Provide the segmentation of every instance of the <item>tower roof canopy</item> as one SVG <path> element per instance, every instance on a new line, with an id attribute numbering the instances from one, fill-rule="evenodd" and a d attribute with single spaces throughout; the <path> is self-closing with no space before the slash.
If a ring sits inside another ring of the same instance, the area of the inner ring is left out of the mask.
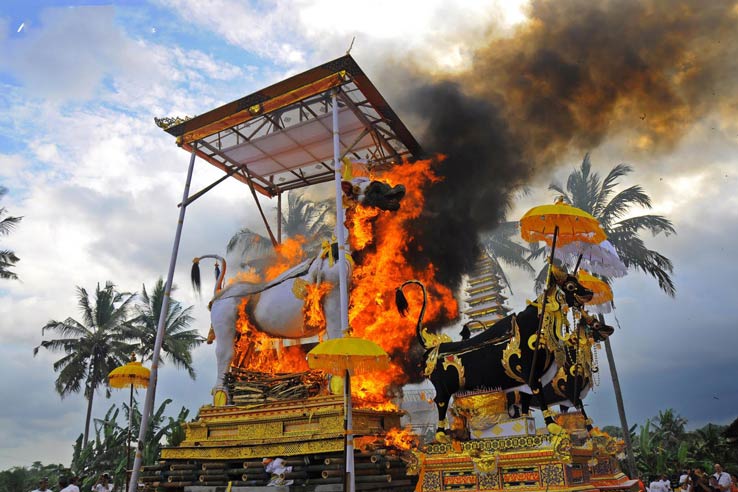
<path id="1" fill-rule="evenodd" d="M 177 139 L 177 143 L 190 152 L 195 148 L 197 155 L 244 183 L 251 183 L 258 192 L 270 197 L 289 190 L 333 180 L 332 93 L 337 95 L 341 155 L 366 161 L 369 168 L 381 168 L 401 162 L 404 157 L 415 157 L 421 152 L 417 142 L 383 97 L 350 55 L 346 55 L 190 119 L 160 119 L 156 123 Z"/>

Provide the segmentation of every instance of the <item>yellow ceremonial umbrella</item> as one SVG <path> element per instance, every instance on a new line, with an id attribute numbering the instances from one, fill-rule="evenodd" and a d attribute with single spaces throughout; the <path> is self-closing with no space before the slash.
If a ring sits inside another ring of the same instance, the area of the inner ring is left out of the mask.
<path id="1" fill-rule="evenodd" d="M 593 292 L 593 299 L 587 304 L 596 305 L 601 305 L 613 301 L 613 293 L 609 285 L 602 280 L 592 275 L 588 271 L 581 269 L 577 274 L 577 278 L 581 285 Z"/>
<path id="2" fill-rule="evenodd" d="M 307 354 L 307 361 L 310 368 L 323 370 L 334 375 L 340 374 L 344 376 L 344 429 L 345 467 L 344 488 L 345 492 L 355 492 L 354 475 L 352 416 L 350 381 L 351 373 L 357 374 L 385 370 L 389 368 L 389 358 L 386 352 L 378 345 L 371 341 L 357 337 L 347 336 L 342 338 L 330 339 L 319 344 Z"/>
<path id="3" fill-rule="evenodd" d="M 551 286 L 551 270 L 558 240 L 563 245 L 576 241 L 600 243 L 607 238 L 598 221 L 590 214 L 578 208 L 559 200 L 553 204 L 537 206 L 529 210 L 520 220 L 521 235 L 523 239 L 529 242 L 543 241 L 551 247 L 551 252 L 548 260 L 549 266 L 540 314 L 544 314 L 547 302 L 547 293 Z M 531 385 L 538 355 L 537 348 L 534 352 L 528 384 Z M 540 338 L 544 316 L 540 315 L 536 339 L 536 347 Z"/>
<path id="4" fill-rule="evenodd" d="M 134 388 L 147 388 L 149 382 L 150 370 L 142 366 L 141 362 L 136 361 L 135 354 L 131 354 L 131 361 L 114 369 L 108 374 L 108 382 L 111 387 L 120 389 L 130 387 L 129 418 L 129 425 L 127 439 L 127 470 L 130 470 L 130 451 L 131 431 L 133 419 L 133 392 Z"/>
<path id="5" fill-rule="evenodd" d="M 554 204 L 543 205 L 532 208 L 521 218 L 520 223 L 522 238 L 529 242 L 544 241 L 550 246 L 555 245 L 557 241 L 561 246 L 574 241 L 580 241 L 598 244 L 607 238 L 597 219 L 585 211 L 571 205 L 559 201 Z"/>

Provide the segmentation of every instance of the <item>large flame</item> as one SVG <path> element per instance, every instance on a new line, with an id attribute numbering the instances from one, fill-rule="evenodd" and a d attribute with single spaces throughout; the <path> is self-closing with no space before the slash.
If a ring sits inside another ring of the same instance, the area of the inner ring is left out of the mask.
<path id="1" fill-rule="evenodd" d="M 390 370 L 352 378 L 352 393 L 358 405 L 381 409 L 394 408 L 391 402 L 391 391 L 410 380 L 401 363 L 407 359 L 411 344 L 415 338 L 415 317 L 403 318 L 394 307 L 394 289 L 407 279 L 421 280 L 430 292 L 425 320 L 429 322 L 457 317 L 458 306 L 451 290 L 435 281 L 435 268 L 430 264 L 422 271 L 414 270 L 405 257 L 412 235 L 408 229 L 411 221 L 419 216 L 423 209 L 423 189 L 440 180 L 431 169 L 432 161 L 418 161 L 397 166 L 378 178 L 391 184 L 404 184 L 407 192 L 397 212 L 368 211 L 361 205 L 352 213 L 348 225 L 352 249 L 361 253 L 361 263 L 354 268 L 350 296 L 349 322 L 354 335 L 377 342 L 391 357 Z M 422 302 L 422 295 L 418 289 L 408 289 L 407 295 L 411 305 L 411 312 L 416 316 Z"/>
<path id="2" fill-rule="evenodd" d="M 413 239 L 408 227 L 422 212 L 424 203 L 423 190 L 441 180 L 432 171 L 432 161 L 418 161 L 414 163 L 404 163 L 374 178 L 393 185 L 404 184 L 407 192 L 397 212 L 382 211 L 357 205 L 348 211 L 347 224 L 351 249 L 361 258 L 353 270 L 350 295 L 349 322 L 353 335 L 374 341 L 390 355 L 390 368 L 386 371 L 352 377 L 352 396 L 358 407 L 391 410 L 398 409 L 392 400 L 398 393 L 399 388 L 410 379 L 404 368 L 407 364 L 409 350 L 415 338 L 416 317 L 422 302 L 422 295 L 419 289 L 408 289 L 407 294 L 411 307 L 411 316 L 402 318 L 394 306 L 394 289 L 408 279 L 417 279 L 425 284 L 429 292 L 425 321 L 430 322 L 454 319 L 458 313 L 458 306 L 450 289 L 435 280 L 435 267 L 430 263 L 422 270 L 415 270 L 406 258 L 408 243 Z M 307 370 L 305 354 L 299 346 L 281 347 L 277 341 L 258 331 L 249 318 L 245 300 L 240 306 L 237 327 L 239 335 L 233 365 L 246 369 L 265 372 L 298 372 Z M 275 263 L 266 270 L 265 280 L 272 279 L 303 259 L 302 248 L 304 238 L 299 237 L 279 245 Z M 325 317 L 321 308 L 323 298 L 332 285 L 324 283 L 318 286 L 306 284 L 304 316 L 309 325 L 325 326 Z"/>
<path id="3" fill-rule="evenodd" d="M 244 299 L 239 306 L 236 327 L 238 338 L 235 345 L 234 355 L 232 365 L 246 370 L 263 372 L 272 374 L 277 373 L 303 372 L 308 370 L 305 353 L 300 345 L 286 347 L 282 346 L 279 340 L 270 337 L 257 329 L 249 318 L 247 309 L 248 299 Z"/>
<path id="4" fill-rule="evenodd" d="M 287 239 L 275 247 L 276 258 L 267 268 L 264 275 L 264 280 L 268 282 L 274 279 L 288 269 L 300 263 L 304 258 L 303 246 L 307 240 L 302 235 L 297 235 Z"/>

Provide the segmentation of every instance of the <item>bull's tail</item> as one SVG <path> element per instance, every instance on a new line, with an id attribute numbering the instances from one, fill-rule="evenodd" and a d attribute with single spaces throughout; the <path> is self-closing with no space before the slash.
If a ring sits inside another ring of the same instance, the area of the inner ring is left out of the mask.
<path id="1" fill-rule="evenodd" d="M 417 280 L 409 280 L 404 282 L 401 286 L 396 289 L 395 303 L 400 315 L 405 316 L 407 313 L 409 305 L 407 300 L 403 292 L 404 287 L 410 284 L 418 285 L 421 289 L 423 294 L 423 301 L 416 325 L 416 334 L 421 344 L 427 349 L 430 348 L 425 345 L 424 337 L 422 335 L 423 326 L 422 325 L 427 304 L 427 291 L 423 283 Z"/>
<path id="2" fill-rule="evenodd" d="M 223 283 L 226 272 L 226 262 L 224 258 L 213 254 L 203 255 L 204 256 L 194 258 L 191 273 L 191 280 L 193 288 L 198 295 L 201 293 L 201 278 L 199 266 L 200 260 L 206 258 L 212 258 L 216 260 L 215 269 L 215 275 L 216 279 L 214 291 L 214 295 L 223 288 Z M 218 262 L 222 265 L 219 267 Z"/>
<path id="3" fill-rule="evenodd" d="M 194 258 L 191 270 L 191 278 L 192 286 L 195 291 L 199 296 L 201 292 L 201 279 L 199 266 L 199 262 L 200 258 Z"/>

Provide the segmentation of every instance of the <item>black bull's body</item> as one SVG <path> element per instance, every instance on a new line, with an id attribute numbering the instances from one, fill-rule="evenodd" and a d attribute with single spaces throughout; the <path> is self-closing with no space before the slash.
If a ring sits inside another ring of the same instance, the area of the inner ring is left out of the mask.
<path id="1" fill-rule="evenodd" d="M 536 343 L 539 324 L 539 311 L 543 296 L 522 311 L 504 318 L 488 329 L 475 337 L 457 342 L 446 341 L 437 335 L 429 334 L 422 326 L 427 294 L 423 285 L 417 281 L 407 281 L 397 291 L 397 303 L 401 313 L 407 309 L 407 302 L 402 294 L 402 287 L 411 283 L 419 285 L 423 290 L 424 301 L 416 326 L 418 336 L 426 349 L 425 358 L 425 374 L 430 380 L 436 392 L 435 400 L 439 418 L 437 439 L 445 439 L 446 415 L 450 398 L 457 392 L 485 390 L 520 391 L 535 394 L 539 397 L 545 420 L 550 429 L 557 427 L 548 409 L 545 397 L 542 393 L 543 385 L 551 380 L 557 369 L 557 359 L 561 364 L 565 359 L 563 333 L 563 324 L 567 323 L 563 310 L 563 304 L 578 308 L 591 298 L 592 292 L 581 286 L 575 278 L 558 269 L 554 274 L 555 282 L 547 292 L 547 301 L 540 339 Z"/>
<path id="2" fill-rule="evenodd" d="M 613 328 L 607 325 L 601 325 L 598 321 L 584 313 L 576 332 L 567 338 L 565 347 L 566 361 L 556 372 L 552 380 L 543 386 L 543 399 L 548 406 L 556 404 L 560 405 L 562 412 L 573 406 L 579 410 L 585 419 L 587 430 L 593 429 L 587 417 L 582 400 L 593 385 L 593 373 L 599 370 L 593 365 L 592 354 L 592 347 L 595 342 L 602 341 L 613 333 Z M 508 392 L 508 403 L 512 415 L 517 415 L 521 406 L 523 414 L 528 414 L 530 407 L 540 408 L 541 400 L 538 396 L 519 392 Z"/>

